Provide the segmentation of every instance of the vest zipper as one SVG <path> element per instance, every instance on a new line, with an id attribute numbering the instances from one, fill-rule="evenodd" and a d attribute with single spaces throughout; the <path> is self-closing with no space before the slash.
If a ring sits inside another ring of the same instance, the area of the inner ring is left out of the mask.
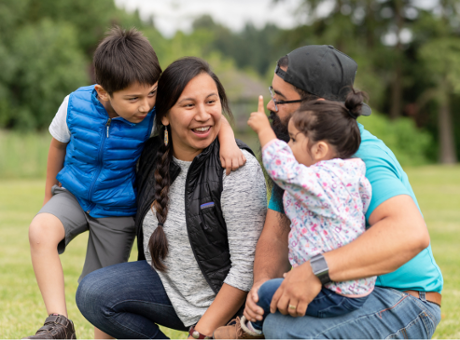
<path id="1" fill-rule="evenodd" d="M 91 184 L 88 196 L 88 200 L 91 200 L 92 195 L 94 190 L 94 186 L 102 169 L 102 158 L 103 148 L 105 143 L 106 137 L 107 139 L 108 137 L 108 130 L 112 119 L 110 117 L 105 125 L 107 126 L 107 137 L 104 133 L 103 135 L 103 139 L 101 143 L 99 148 L 97 160 L 98 168 L 97 172 Z M 93 209 L 95 205 L 96 204 L 92 204 L 91 209 L 87 210 L 89 211 Z"/>
<path id="2" fill-rule="evenodd" d="M 111 120 L 113 119 L 109 118 L 106 124 L 107 128 L 107 138 L 109 138 L 109 129 L 111 122 Z"/>

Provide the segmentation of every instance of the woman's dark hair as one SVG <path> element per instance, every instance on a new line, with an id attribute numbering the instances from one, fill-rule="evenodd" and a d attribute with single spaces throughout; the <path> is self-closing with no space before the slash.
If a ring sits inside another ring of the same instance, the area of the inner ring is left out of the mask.
<path id="1" fill-rule="evenodd" d="M 155 183 L 154 188 L 154 201 L 152 204 L 151 209 L 155 208 L 158 226 L 152 234 L 149 240 L 148 246 L 152 259 L 152 264 L 157 270 L 164 271 L 167 269 L 163 261 L 168 253 L 168 241 L 164 232 L 163 226 L 167 218 L 169 198 L 170 177 L 169 170 L 172 159 L 172 142 L 170 126 L 162 126 L 162 120 L 178 100 L 184 89 L 191 80 L 202 73 L 208 74 L 215 82 L 222 107 L 222 111 L 231 117 L 231 113 L 224 88 L 218 78 L 211 70 L 208 63 L 200 58 L 192 57 L 185 57 L 174 62 L 167 67 L 161 76 L 159 81 L 156 105 L 156 125 L 162 139 L 162 144 L 157 154 L 157 162 L 154 174 Z M 163 138 L 166 129 L 168 130 L 169 138 L 169 143 L 165 146 Z"/>
<path id="2" fill-rule="evenodd" d="M 322 140 L 326 141 L 332 145 L 336 152 L 336 156 L 340 158 L 348 158 L 357 152 L 361 142 L 360 133 L 356 119 L 361 113 L 363 99 L 367 96 L 364 92 L 353 90 L 347 95 L 345 103 L 323 100 L 303 103 L 299 109 L 294 113 L 291 119 L 298 130 L 309 138 L 309 149 L 315 143 Z"/>

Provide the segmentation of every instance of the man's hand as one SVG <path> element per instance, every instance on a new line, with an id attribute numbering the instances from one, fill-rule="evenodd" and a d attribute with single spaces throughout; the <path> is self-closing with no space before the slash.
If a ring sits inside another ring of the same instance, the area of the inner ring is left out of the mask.
<path id="1" fill-rule="evenodd" d="M 313 274 L 309 261 L 299 266 L 284 274 L 285 279 L 274 295 L 270 307 L 271 313 L 275 313 L 278 308 L 281 314 L 285 315 L 289 314 L 293 317 L 297 317 L 304 316 L 309 303 L 316 297 L 321 290 L 322 286 L 320 280 Z"/>
<path id="2" fill-rule="evenodd" d="M 262 308 L 256 304 L 259 299 L 258 295 L 258 291 L 261 286 L 265 281 L 260 281 L 255 283 L 249 292 L 246 299 L 246 303 L 244 313 L 244 315 L 248 321 L 254 322 L 262 320 L 264 312 Z"/>

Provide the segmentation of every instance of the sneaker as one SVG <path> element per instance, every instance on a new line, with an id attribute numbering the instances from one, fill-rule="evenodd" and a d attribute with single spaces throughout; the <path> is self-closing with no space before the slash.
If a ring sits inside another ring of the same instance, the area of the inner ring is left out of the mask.
<path id="1" fill-rule="evenodd" d="M 220 327 L 214 331 L 213 338 L 216 339 L 263 339 L 265 338 L 263 334 L 259 334 L 248 329 L 246 325 L 247 321 L 243 315 L 242 318 L 237 317 L 229 322 L 226 326 Z"/>
<path id="2" fill-rule="evenodd" d="M 76 335 L 74 326 L 73 322 L 66 317 L 62 315 L 56 314 L 50 314 L 45 321 L 44 325 L 36 333 L 36 334 L 23 339 L 76 339 Z"/>

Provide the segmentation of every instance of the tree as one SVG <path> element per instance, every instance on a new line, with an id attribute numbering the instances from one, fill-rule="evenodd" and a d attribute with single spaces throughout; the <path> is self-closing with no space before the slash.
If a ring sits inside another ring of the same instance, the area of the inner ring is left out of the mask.
<path id="1" fill-rule="evenodd" d="M 441 163 L 456 163 L 457 159 L 451 112 L 451 96 L 454 94 L 460 94 L 460 40 L 455 37 L 448 37 L 439 39 L 432 40 L 424 45 L 420 50 L 420 56 L 430 73 L 434 83 L 434 87 L 425 91 L 422 95 L 420 101 L 421 106 L 431 99 L 437 102 L 439 106 L 438 114 L 439 144 L 440 148 L 439 159 Z"/>

